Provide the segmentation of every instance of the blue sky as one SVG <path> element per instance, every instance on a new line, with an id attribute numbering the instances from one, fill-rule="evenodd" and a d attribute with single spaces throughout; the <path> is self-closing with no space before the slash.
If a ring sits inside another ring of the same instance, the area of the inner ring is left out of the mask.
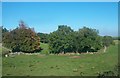
<path id="1" fill-rule="evenodd" d="M 119 0 L 1 0 L 4 2 L 29 2 L 27 1 L 32 2 L 119 2 Z"/>
<path id="2" fill-rule="evenodd" d="M 2 5 L 2 25 L 8 29 L 13 29 L 17 27 L 20 20 L 21 20 L 25 21 L 26 25 L 27 23 L 29 27 L 34 27 L 35 31 L 38 32 L 49 33 L 54 31 L 57 30 L 58 25 L 67 25 L 71 27 L 72 29 L 77 30 L 80 28 L 82 28 L 84 26 L 92 28 L 98 29 L 100 33 L 100 35 L 106 35 L 117 36 L 118 34 L 118 3 L 116 2 L 3 2 Z"/>

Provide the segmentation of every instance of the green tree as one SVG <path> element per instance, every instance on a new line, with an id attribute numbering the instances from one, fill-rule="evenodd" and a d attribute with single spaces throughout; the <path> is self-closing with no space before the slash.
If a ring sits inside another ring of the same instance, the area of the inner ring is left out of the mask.
<path id="1" fill-rule="evenodd" d="M 2 42 L 2 38 L 6 32 L 10 32 L 5 28 L 2 27 L 4 26 L 0 26 L 0 34 L 1 32 L 0 37 L 0 42 Z"/>
<path id="2" fill-rule="evenodd" d="M 112 45 L 113 40 L 114 39 L 110 36 L 104 36 L 102 40 L 103 44 L 103 46 L 104 46 L 108 47 L 111 43 Z"/>
<path id="3" fill-rule="evenodd" d="M 73 31 L 69 26 L 61 25 L 62 26 L 58 26 L 58 30 L 53 32 L 54 33 L 50 33 L 49 43 L 51 52 L 55 53 L 59 53 L 64 52 L 64 53 L 69 52 L 81 52 L 79 53 L 84 52 L 96 52 L 103 47 L 101 46 L 104 45 L 109 46 L 111 43 L 112 42 L 111 39 L 113 38 L 107 37 L 107 39 L 106 38 L 106 37 L 102 39 L 102 38 L 103 37 L 99 36 L 99 32 L 98 30 L 86 27 L 82 27 L 84 28 L 77 30 L 79 31 Z M 105 41 L 107 40 L 107 42 Z M 110 44 L 109 43 L 110 41 Z"/>
<path id="4" fill-rule="evenodd" d="M 34 31 L 30 28 L 26 27 L 25 23 L 22 21 L 21 21 L 19 25 L 20 26 L 15 29 L 9 32 L 5 33 L 4 37 L 3 38 L 3 46 L 7 47 L 8 48 L 12 49 L 12 51 L 19 52 L 19 51 L 26 52 L 34 52 L 38 50 L 40 50 L 40 39 L 35 32 L 36 31 Z"/>
<path id="5" fill-rule="evenodd" d="M 104 52 L 106 52 L 107 47 L 111 44 L 113 44 L 113 38 L 110 36 L 104 36 L 102 40 L 102 44 L 104 48 Z"/>
<path id="6" fill-rule="evenodd" d="M 101 42 L 102 44 L 101 37 L 97 34 L 99 33 L 98 30 L 85 27 L 84 26 L 81 30 L 80 28 L 79 31 L 73 31 L 70 27 L 63 25 L 59 26 L 58 25 L 58 30 L 53 32 L 54 33 L 50 33 L 49 43 L 51 52 L 54 53 L 58 53 L 65 52 L 63 53 L 70 52 L 84 52 L 91 51 L 93 52 L 99 50 L 102 46 Z"/>
<path id="7" fill-rule="evenodd" d="M 48 43 L 49 39 L 48 41 L 49 34 L 43 33 L 37 33 L 37 34 L 40 38 L 40 42 L 44 43 Z"/>
<path id="8" fill-rule="evenodd" d="M 72 47 L 72 45 L 70 43 L 72 39 L 72 35 L 71 37 L 72 34 L 70 34 L 74 31 L 68 26 L 64 25 L 59 25 L 58 28 L 58 30 L 53 32 L 54 33 L 50 33 L 49 40 L 50 49 L 52 53 L 58 53 L 65 52 L 63 53 L 71 51 Z"/>
<path id="9" fill-rule="evenodd" d="M 2 33 L 9 32 L 7 29 L 2 27 Z"/>
<path id="10" fill-rule="evenodd" d="M 77 51 L 82 52 L 92 51 L 96 51 L 96 50 L 100 49 L 101 45 L 100 36 L 99 38 L 98 32 L 99 34 L 98 30 L 85 27 L 81 28 L 83 29 L 79 29 L 78 34 L 76 38 L 77 43 L 76 41 L 77 47 Z"/>

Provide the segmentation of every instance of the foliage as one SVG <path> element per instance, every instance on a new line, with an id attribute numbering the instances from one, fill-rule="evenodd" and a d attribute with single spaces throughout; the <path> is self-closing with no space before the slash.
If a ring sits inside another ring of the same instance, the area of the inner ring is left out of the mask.
<path id="1" fill-rule="evenodd" d="M 9 32 L 7 29 L 2 27 L 2 33 Z"/>
<path id="2" fill-rule="evenodd" d="M 72 30 L 69 26 L 64 25 L 60 25 L 59 27 L 58 25 L 58 30 L 53 32 L 54 33 L 50 33 L 49 40 L 50 49 L 52 53 L 58 53 L 65 52 L 63 53 L 70 52 L 84 52 L 91 51 L 95 51 L 99 50 L 102 46 L 101 38 L 98 34 L 98 31 L 96 29 L 92 29 L 90 28 L 84 27 L 81 29 L 78 30 L 80 31 L 76 31 Z"/>
<path id="3" fill-rule="evenodd" d="M 77 46 L 78 50 L 78 52 L 80 52 L 83 51 L 81 52 L 93 51 L 91 52 L 99 50 L 101 47 L 101 38 L 98 34 L 98 30 L 85 27 L 81 28 L 83 29 L 79 29 L 78 34 L 78 36 L 76 40 L 78 44 L 78 48 Z"/>
<path id="4" fill-rule="evenodd" d="M 44 33 L 37 33 L 37 34 L 40 38 L 40 42 L 44 43 L 48 43 L 49 40 L 48 39 L 49 35 Z"/>
<path id="5" fill-rule="evenodd" d="M 107 47 L 114 42 L 113 41 L 113 40 L 111 36 L 104 36 L 102 40 L 103 44 L 103 46 L 107 46 Z"/>
<path id="6" fill-rule="evenodd" d="M 106 71 L 102 73 L 101 72 L 98 76 L 98 78 L 102 78 L 105 77 L 106 78 L 110 76 L 118 77 L 119 78 L 120 77 L 118 73 L 119 73 L 120 66 L 119 65 L 115 65 L 113 70 Z"/>
<path id="7" fill-rule="evenodd" d="M 7 47 L 8 48 L 12 49 L 13 52 L 17 52 L 16 51 L 18 52 L 20 51 L 27 52 L 33 52 L 41 49 L 40 48 L 39 45 L 40 47 L 40 40 L 36 33 L 30 28 L 26 27 L 26 26 L 22 20 L 19 25 L 20 26 L 15 29 L 9 32 L 6 32 L 3 36 L 3 46 Z"/>
<path id="8" fill-rule="evenodd" d="M 8 31 L 6 28 L 2 29 L 3 33 L 3 44 L 4 46 L 9 48 L 13 50 L 14 51 L 19 51 L 32 52 L 40 49 L 39 44 L 40 46 L 40 42 L 43 43 L 48 43 L 49 45 L 50 54 L 51 53 L 58 53 L 75 52 L 80 52 L 78 53 L 85 52 L 96 52 L 102 48 L 102 47 L 109 46 L 111 44 L 116 44 L 112 40 L 117 38 L 113 38 L 110 36 L 105 36 L 103 37 L 99 35 L 99 31 L 98 30 L 86 27 L 84 27 L 80 29 L 77 31 L 75 31 L 68 26 L 66 25 L 59 25 L 57 30 L 49 34 L 42 33 L 38 33 L 36 34 L 34 30 L 30 28 L 29 29 L 23 21 L 21 21 L 19 25 L 20 26 L 11 31 Z"/>
<path id="9" fill-rule="evenodd" d="M 113 40 L 120 40 L 120 36 L 116 37 L 113 37 Z"/>
<path id="10" fill-rule="evenodd" d="M 51 33 L 50 32 L 49 39 L 49 43 L 51 52 L 54 53 L 66 52 L 70 52 L 73 47 L 72 44 L 74 42 L 70 40 L 72 40 L 72 36 L 73 30 L 71 28 L 64 25 L 60 25 L 59 27 L 58 25 L 58 30 Z"/>
<path id="11" fill-rule="evenodd" d="M 119 35 L 118 40 L 120 40 L 120 36 Z"/>

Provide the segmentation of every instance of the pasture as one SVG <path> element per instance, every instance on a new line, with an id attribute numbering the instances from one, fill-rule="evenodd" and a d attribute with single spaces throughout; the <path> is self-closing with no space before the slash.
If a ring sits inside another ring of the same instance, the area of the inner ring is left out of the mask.
<path id="1" fill-rule="evenodd" d="M 104 54 L 103 50 L 100 50 L 99 53 L 89 54 L 71 55 L 47 55 L 43 54 L 35 55 L 17 55 L 13 57 L 3 57 L 3 69 L 2 75 L 5 76 L 96 76 L 100 73 L 102 73 L 106 71 L 110 71 L 114 70 L 114 69 L 118 62 L 118 45 L 110 45 L 112 46 L 108 47 L 106 52 Z"/>

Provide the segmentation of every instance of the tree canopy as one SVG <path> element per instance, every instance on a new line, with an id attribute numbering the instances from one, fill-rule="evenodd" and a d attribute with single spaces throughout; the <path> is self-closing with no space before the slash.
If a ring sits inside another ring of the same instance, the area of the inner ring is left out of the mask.
<path id="1" fill-rule="evenodd" d="M 14 51 L 17 52 L 15 51 L 20 52 L 18 51 L 27 52 L 34 52 L 38 50 L 40 50 L 40 39 L 34 31 L 30 28 L 26 27 L 26 26 L 22 20 L 19 25 L 20 26 L 15 29 L 9 32 L 4 33 L 3 38 L 3 46 L 4 46 L 8 48 L 12 49 L 13 53 Z"/>
<path id="2" fill-rule="evenodd" d="M 52 53 L 56 53 L 69 51 L 71 46 L 70 44 L 70 40 L 72 40 L 70 37 L 70 35 L 73 31 L 71 28 L 64 25 L 60 25 L 59 27 L 58 25 L 58 30 L 51 33 L 50 33 L 49 37 L 49 41 L 50 49 Z"/>
<path id="3" fill-rule="evenodd" d="M 22 21 L 20 21 L 19 26 L 11 31 L 9 31 L 5 28 L 2 29 L 3 33 L 3 46 L 7 47 L 8 48 L 12 49 L 12 51 L 17 51 L 17 52 L 21 51 L 26 52 L 33 52 L 40 51 L 40 42 L 44 43 L 48 43 L 49 45 L 50 54 L 51 53 L 60 53 L 73 52 L 77 53 L 76 52 L 82 53 L 83 52 L 96 52 L 101 49 L 101 48 L 106 47 L 113 43 L 113 38 L 110 36 L 103 36 L 103 37 L 99 35 L 99 31 L 98 30 L 86 27 L 84 27 L 78 30 L 79 31 L 74 31 L 70 26 L 64 25 L 59 25 L 57 30 L 50 33 L 51 34 L 39 33 L 35 33 L 34 29 L 32 28 L 27 27 L 25 23 Z"/>
<path id="4" fill-rule="evenodd" d="M 104 36 L 102 40 L 103 44 L 103 46 L 109 46 L 111 43 L 112 45 L 113 39 L 111 36 Z"/>
<path id="5" fill-rule="evenodd" d="M 57 30 L 52 33 L 50 33 L 49 40 L 50 49 L 52 53 L 58 53 L 65 52 L 63 53 L 68 52 L 85 52 L 90 51 L 88 52 L 92 51 L 96 51 L 99 50 L 102 46 L 101 37 L 97 34 L 99 33 L 98 30 L 85 27 L 84 26 L 81 30 L 80 28 L 79 31 L 75 31 L 73 30 L 68 26 L 64 25 L 60 25 L 59 27 L 58 25 L 58 30 Z"/>
<path id="6" fill-rule="evenodd" d="M 40 42 L 44 43 L 48 43 L 49 42 L 48 37 L 49 39 L 49 34 L 41 33 L 37 33 L 37 34 L 40 38 Z"/>

